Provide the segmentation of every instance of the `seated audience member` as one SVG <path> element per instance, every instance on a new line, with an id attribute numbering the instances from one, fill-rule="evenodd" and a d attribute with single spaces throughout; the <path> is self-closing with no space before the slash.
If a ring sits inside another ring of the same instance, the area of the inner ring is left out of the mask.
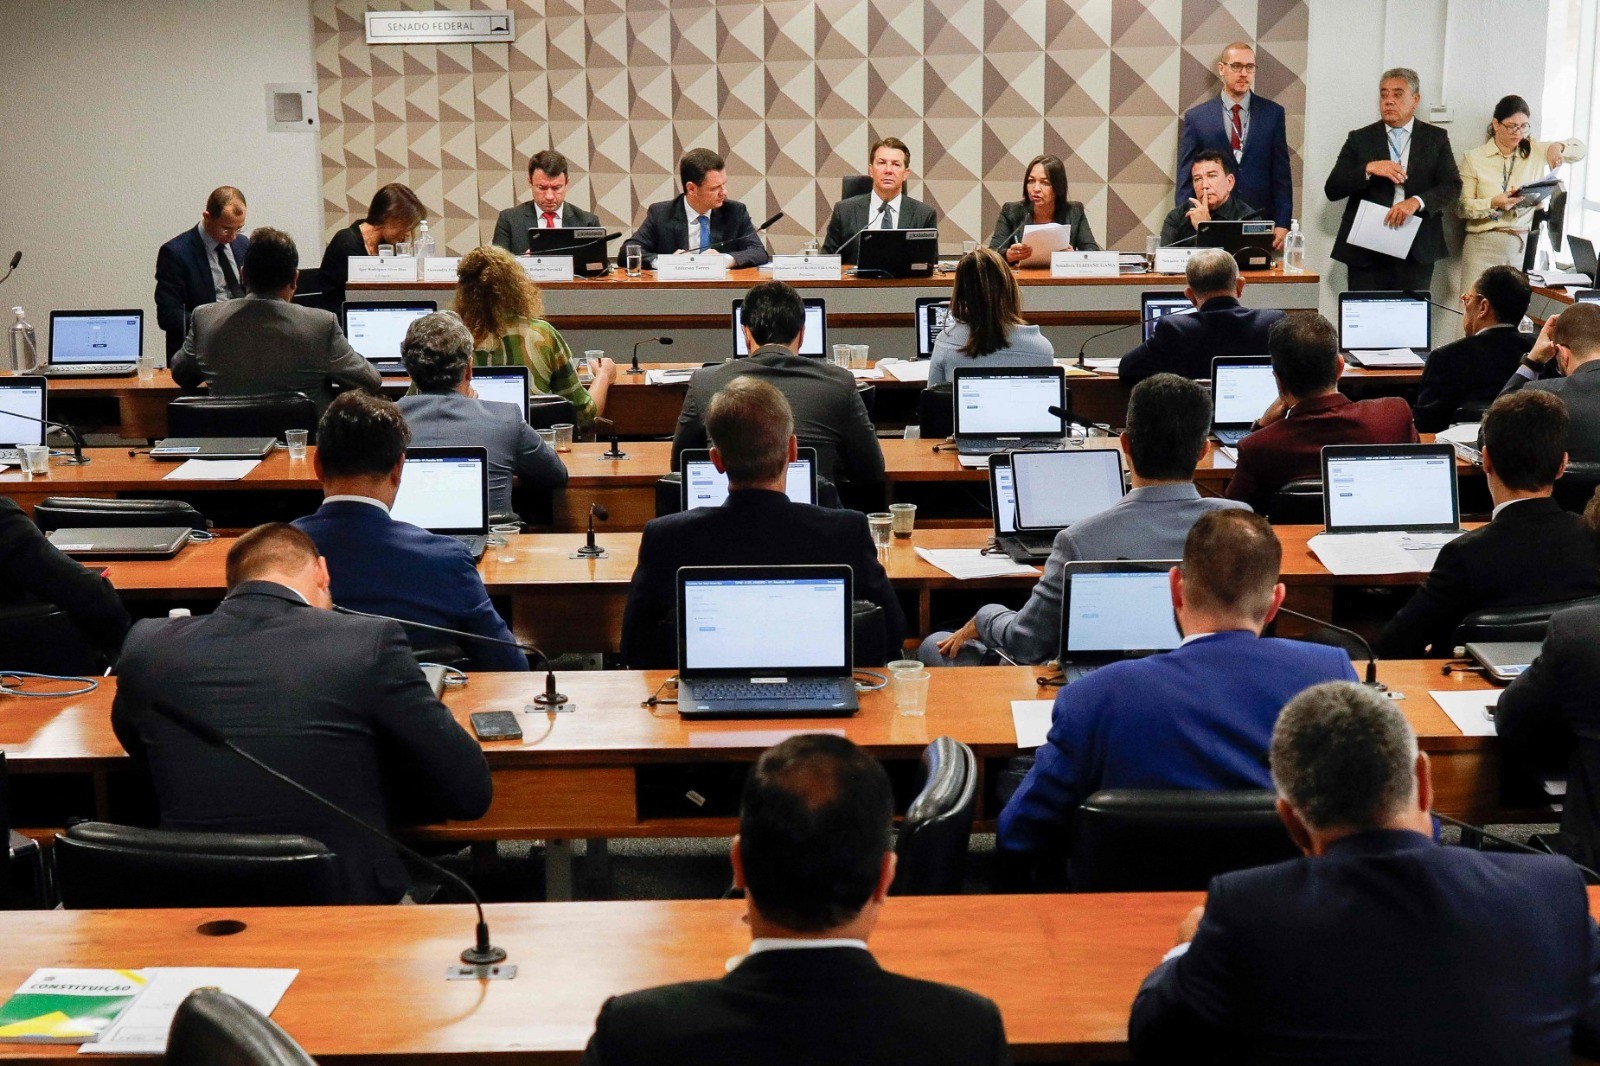
<path id="1" fill-rule="evenodd" d="M 1014 274 L 997 252 L 981 247 L 961 258 L 956 269 L 951 297 L 949 318 L 934 342 L 929 369 L 928 386 L 949 383 L 957 366 L 1053 366 L 1054 349 L 1036 325 L 1025 324 L 1021 312 L 1021 295 Z"/>
<path id="2" fill-rule="evenodd" d="M 1279 815 L 1306 857 L 1213 879 L 1205 902 L 1179 926 L 1180 945 L 1148 976 L 1132 1006 L 1128 1032 L 1133 1057 L 1140 1062 L 1241 1062 L 1314 1066 L 1456 1066 L 1461 1063 L 1562 1064 L 1600 1054 L 1600 1001 L 1595 980 L 1600 941 L 1579 870 L 1562 857 L 1439 846 L 1432 838 L 1430 765 L 1400 708 L 1384 695 L 1355 683 L 1328 683 L 1309 689 L 1285 706 L 1271 737 L 1271 766 Z"/>
<path id="3" fill-rule="evenodd" d="M 401 483 L 410 432 L 398 406 L 386 399 L 353 393 L 340 396 L 322 418 L 313 462 L 324 492 L 324 502 L 315 513 L 292 523 L 309 535 L 327 561 L 334 601 L 342 607 L 480 634 L 488 640 L 459 639 L 459 645 L 477 670 L 527 670 L 522 651 L 490 641 L 512 641 L 512 635 L 490 601 L 472 555 L 462 542 L 389 517 Z M 436 644 L 438 639 L 418 630 L 420 639 Z"/>
<path id="4" fill-rule="evenodd" d="M 1455 421 L 1455 412 L 1462 404 L 1491 402 L 1532 346 L 1534 335 L 1521 333 L 1518 327 L 1530 303 L 1531 289 L 1525 274 L 1510 266 L 1495 266 L 1485 270 L 1462 297 L 1464 337 L 1435 349 L 1426 360 L 1414 413 L 1418 432 L 1439 433 Z"/>
<path id="5" fill-rule="evenodd" d="M 48 602 L 64 612 L 81 634 L 88 648 L 109 662 L 116 658 L 131 624 L 129 616 L 110 580 L 88 569 L 56 548 L 27 514 L 11 498 L 0 496 L 0 604 L 11 608 L 27 602 Z M 16 666 L 5 662 L 5 653 L 0 650 L 0 664 Z"/>
<path id="6" fill-rule="evenodd" d="M 726 162 L 712 149 L 698 148 L 685 152 L 678 165 L 680 193 L 672 199 L 651 204 L 641 225 L 632 237 L 623 242 L 617 257 L 621 266 L 630 247 L 640 248 L 645 268 L 654 268 L 656 257 L 685 251 L 721 254 L 731 268 L 752 267 L 766 263 L 771 259 L 744 203 L 728 198 Z"/>
<path id="7" fill-rule="evenodd" d="M 304 834 L 335 852 L 345 903 L 399 902 L 410 881 L 399 855 L 385 844 L 222 750 L 216 750 L 152 709 L 152 703 L 166 704 L 215 729 L 266 763 L 381 828 L 400 810 L 415 819 L 476 819 L 488 811 L 492 787 L 483 751 L 432 693 L 398 624 L 345 616 L 332 612 L 328 568 L 308 536 L 286 524 L 269 524 L 246 533 L 229 550 L 226 563 L 227 596 L 210 616 L 142 620 L 133 628 L 118 666 L 119 681 L 111 718 L 117 738 L 134 759 L 150 764 L 163 828 L 182 831 Z M 390 794 L 390 782 L 404 782 L 404 795 Z"/>
<path id="8" fill-rule="evenodd" d="M 503 210 L 498 215 L 493 233 L 492 243 L 517 255 L 530 254 L 529 229 L 596 227 L 601 224 L 598 216 L 566 201 L 569 184 L 569 162 L 563 154 L 551 148 L 532 154 L 528 164 L 528 184 L 531 200 Z"/>
<path id="9" fill-rule="evenodd" d="M 155 300 L 158 324 L 165 334 L 167 356 L 172 356 L 183 343 L 191 312 L 202 304 L 243 297 L 244 290 L 239 278 L 249 241 L 243 233 L 246 222 L 247 205 L 242 191 L 226 184 L 213 190 L 207 198 L 199 224 L 164 243 L 157 252 Z"/>
<path id="10" fill-rule="evenodd" d="M 783 393 L 793 413 L 795 431 L 800 443 L 818 449 L 819 475 L 837 481 L 845 479 L 861 484 L 878 483 L 884 480 L 884 461 L 874 428 L 851 373 L 822 359 L 798 355 L 804 334 L 804 304 L 797 291 L 783 282 L 760 283 L 748 292 L 743 305 L 743 328 L 750 355 L 696 371 L 690 379 L 673 442 L 672 463 L 676 470 L 682 450 L 708 446 L 704 416 L 714 395 L 733 379 L 747 375 L 769 382 Z"/>
<path id="11" fill-rule="evenodd" d="M 1382 658 L 1450 657 L 1453 653 L 1455 629 L 1467 615 L 1480 610 L 1559 602 L 1600 594 L 1600 539 L 1579 515 L 1565 511 L 1552 496 L 1554 482 L 1565 467 L 1568 418 L 1564 403 L 1553 394 L 1528 390 L 1498 398 L 1482 423 L 1482 462 L 1494 508 L 1491 522 L 1450 542 L 1441 549 L 1425 583 L 1384 629 L 1374 648 Z"/>
<path id="12" fill-rule="evenodd" d="M 1236 180 L 1233 162 L 1223 152 L 1205 149 L 1195 156 L 1190 168 L 1192 195 L 1187 205 L 1177 206 L 1165 216 L 1160 236 L 1162 247 L 1191 244 L 1197 236 L 1199 223 L 1215 220 L 1232 221 L 1260 218 L 1260 214 L 1253 206 L 1233 196 Z"/>
<path id="13" fill-rule="evenodd" d="M 1578 303 L 1547 319 L 1533 347 L 1507 383 L 1502 394 L 1517 391 L 1525 387 L 1557 393 L 1566 403 L 1571 421 L 1567 450 L 1570 460 L 1576 462 L 1600 462 L 1600 305 Z M 1562 376 L 1537 380 L 1541 373 L 1548 373 L 1553 365 Z"/>
<path id="14" fill-rule="evenodd" d="M 1273 326 L 1269 336 L 1269 352 L 1280 395 L 1238 446 L 1237 468 L 1226 492 L 1227 498 L 1246 501 L 1260 513 L 1266 510 L 1274 493 L 1291 480 L 1321 477 L 1320 450 L 1328 444 L 1381 444 L 1414 443 L 1419 439 L 1406 400 L 1391 396 L 1352 401 L 1337 390 L 1344 366 L 1334 325 L 1318 313 L 1290 314 Z"/>
<path id="15" fill-rule="evenodd" d="M 488 452 L 491 514 L 512 513 L 511 490 L 512 475 L 535 489 L 556 489 L 567 484 L 568 473 L 559 456 L 526 421 L 526 412 L 514 405 L 479 401 L 471 386 L 473 343 L 470 332 L 454 313 L 436 312 L 413 321 L 402 344 L 402 356 L 417 393 L 400 399 L 399 407 L 411 432 L 412 446 L 484 446 Z"/>
<path id="16" fill-rule="evenodd" d="M 1211 414 L 1210 402 L 1199 384 L 1165 372 L 1138 383 L 1129 394 L 1126 428 L 1118 442 L 1131 468 L 1131 491 L 1107 510 L 1079 521 L 1056 535 L 1043 575 L 1020 612 L 994 603 L 983 607 L 959 631 L 936 633 L 924 640 L 918 656 L 928 665 L 976 665 L 988 649 L 996 649 L 1017 663 L 1038 664 L 1054 658 L 1059 648 L 1067 563 L 1077 560 L 1164 559 L 1179 558 L 1191 528 L 1202 515 L 1218 509 L 1247 509 L 1244 503 L 1200 496 L 1193 482 L 1193 470 L 1205 452 Z"/>
<path id="17" fill-rule="evenodd" d="M 249 294 L 246 298 L 196 306 L 182 347 L 171 360 L 174 382 L 188 390 L 207 383 L 213 395 L 222 396 L 297 391 L 313 399 L 320 414 L 334 398 L 331 383 L 378 394 L 382 378 L 371 364 L 350 346 L 333 312 L 291 303 L 298 279 L 298 253 L 292 238 L 282 231 L 263 227 L 252 232 L 244 257 L 242 281 Z"/>
<path id="18" fill-rule="evenodd" d="M 885 610 L 885 661 L 899 658 L 905 627 L 902 611 L 879 558 L 863 513 L 792 502 L 785 493 L 788 463 L 795 458 L 797 445 L 789 405 L 777 387 L 747 375 L 731 381 L 711 399 L 706 421 L 710 436 L 712 461 L 728 478 L 730 494 L 721 506 L 695 509 L 654 519 L 644 528 L 624 614 L 622 657 L 633 668 L 676 667 L 676 573 L 683 566 L 846 564 L 854 570 L 854 598 L 873 601 Z"/>
<path id="19" fill-rule="evenodd" d="M 911 156 L 909 147 L 897 137 L 883 137 L 876 141 L 869 152 L 869 175 L 873 186 L 868 192 L 845 198 L 834 204 L 826 228 L 822 251 L 825 255 L 839 254 L 845 264 L 854 264 L 858 261 L 860 242 L 857 238 L 866 229 L 932 229 L 938 226 L 937 212 L 933 207 L 905 194 L 905 184 L 910 172 Z"/>
<path id="20" fill-rule="evenodd" d="M 827 1063 L 914 1063 L 920 1066 L 1000 1066 L 1011 1061 L 1002 1021 L 995 1003 L 965 990 L 894 974 L 879 967 L 867 944 L 893 882 L 897 858 L 891 846 L 893 802 L 888 776 L 876 760 L 842 737 L 814 734 L 793 737 L 766 751 L 746 780 L 731 857 L 735 884 L 744 890 L 752 942 L 745 956 L 730 961 L 725 975 L 614 996 L 603 1004 L 582 1061 L 585 1066 L 647 1062 L 657 1066 L 729 1066 L 740 1063 L 787 1066 Z"/>
<path id="21" fill-rule="evenodd" d="M 1318 682 L 1356 677 L 1347 653 L 1337 648 L 1259 636 L 1281 605 L 1286 590 L 1278 581 L 1282 547 L 1264 518 L 1232 508 L 1201 515 L 1187 536 L 1181 565 L 1171 571 L 1172 603 L 1184 643 L 1173 651 L 1107 665 L 1060 689 L 1046 743 L 1038 749 L 1035 763 L 1000 815 L 997 844 L 1007 863 L 1018 870 L 1042 864 L 1047 870 L 1070 858 L 1075 809 L 1094 792 L 1109 788 L 1258 789 L 1269 787 L 1267 748 L 1277 714 L 1290 698 Z"/>
<path id="22" fill-rule="evenodd" d="M 336 233 L 327 246 L 320 264 L 323 294 L 317 302 L 336 313 L 345 301 L 349 271 L 348 258 L 377 256 L 382 246 L 412 241 L 429 213 L 418 196 L 406 185 L 395 182 L 380 187 L 371 201 L 366 216 Z"/>
<path id="23" fill-rule="evenodd" d="M 1248 309 L 1240 303 L 1245 284 L 1233 256 L 1221 248 L 1197 251 L 1187 262 L 1185 294 L 1197 308 L 1193 313 L 1166 315 L 1157 322 L 1149 339 L 1132 349 L 1119 363 L 1118 374 L 1123 381 L 1136 382 L 1159 372 L 1170 372 L 1196 379 L 1210 379 L 1214 356 L 1267 355 L 1269 329 L 1286 315 L 1281 309 Z"/>

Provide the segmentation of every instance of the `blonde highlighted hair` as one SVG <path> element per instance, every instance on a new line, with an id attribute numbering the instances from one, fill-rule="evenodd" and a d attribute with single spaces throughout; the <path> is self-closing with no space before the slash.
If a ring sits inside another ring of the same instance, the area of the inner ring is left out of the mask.
<path id="1" fill-rule="evenodd" d="M 502 335 L 520 320 L 541 318 L 543 314 L 542 296 L 538 288 L 529 280 L 515 256 L 499 246 L 484 246 L 473 250 L 462 257 L 458 269 L 458 286 L 455 297 L 455 310 L 473 336 L 475 345 Z"/>

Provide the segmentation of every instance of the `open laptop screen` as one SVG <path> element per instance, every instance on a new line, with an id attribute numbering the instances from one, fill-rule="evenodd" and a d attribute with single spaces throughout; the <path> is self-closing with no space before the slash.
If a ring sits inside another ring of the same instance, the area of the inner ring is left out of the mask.
<path id="1" fill-rule="evenodd" d="M 367 360 L 396 363 L 401 361 L 401 346 L 411 322 L 437 310 L 434 301 L 411 302 L 367 303 L 347 302 L 344 306 L 346 335 L 351 346 Z"/>
<path id="2" fill-rule="evenodd" d="M 526 417 L 529 389 L 527 368 L 521 366 L 473 368 L 471 385 L 482 402 L 510 404 Z"/>
<path id="3" fill-rule="evenodd" d="M 719 506 L 726 501 L 729 491 L 728 476 L 717 470 L 706 450 L 686 449 L 682 456 L 683 510 Z M 816 452 L 813 447 L 799 448 L 796 460 L 788 464 L 785 493 L 791 501 L 798 503 L 816 504 Z"/>
<path id="4" fill-rule="evenodd" d="M 1052 406 L 1065 406 L 1064 375 L 1059 367 L 1011 370 L 958 367 L 954 373 L 954 428 L 958 436 L 1005 436 L 1027 434 L 1038 436 L 1060 436 L 1064 431 L 1063 420 L 1047 410 Z"/>
<path id="5" fill-rule="evenodd" d="M 1191 300 L 1182 293 L 1146 292 L 1141 295 L 1141 318 L 1143 322 L 1143 339 L 1147 341 L 1151 338 L 1160 319 L 1169 315 L 1192 313 L 1196 310 Z"/>
<path id="6" fill-rule="evenodd" d="M 915 322 L 918 358 L 930 358 L 935 341 L 945 325 L 948 318 L 950 299 L 941 297 L 922 297 L 915 300 Z"/>
<path id="7" fill-rule="evenodd" d="M 1007 535 L 1016 532 L 1016 517 L 1014 484 L 1009 452 L 996 452 L 989 456 L 990 494 L 994 532 L 995 536 Z"/>
<path id="8" fill-rule="evenodd" d="M 850 650 L 848 646 L 849 582 L 845 576 L 821 577 L 816 576 L 729 578 L 697 578 L 689 571 L 680 574 L 681 633 L 683 644 L 679 665 L 691 671 L 760 670 L 849 671 Z"/>
<path id="9" fill-rule="evenodd" d="M 1072 564 L 1068 564 L 1068 584 L 1064 615 L 1063 653 L 1126 653 L 1175 649 L 1182 639 L 1174 619 L 1167 562 L 1122 568 L 1112 564 Z"/>
<path id="10" fill-rule="evenodd" d="M 804 302 L 805 310 L 804 334 L 799 354 L 803 356 L 824 356 L 827 352 L 825 300 L 818 298 L 806 298 Z M 737 357 L 750 355 L 742 330 L 742 299 L 733 301 L 732 324 L 734 350 Z"/>
<path id="11" fill-rule="evenodd" d="M 0 377 L 0 447 L 11 448 L 45 443 L 47 428 L 38 419 L 46 418 L 47 387 L 45 378 L 33 376 Z M 15 417 L 21 415 L 32 417 Z"/>
<path id="12" fill-rule="evenodd" d="M 407 454 L 400 487 L 391 510 L 392 517 L 438 533 L 456 535 L 480 534 L 487 530 L 487 465 L 486 449 L 414 449 Z M 451 454 L 427 454 L 436 451 Z"/>
<path id="13" fill-rule="evenodd" d="M 49 363 L 56 364 L 137 363 L 141 357 L 143 332 L 143 312 L 138 310 L 96 310 L 92 311 L 51 311 Z"/>
<path id="14" fill-rule="evenodd" d="M 1450 445 L 1418 445 L 1387 446 L 1331 445 L 1323 449 L 1325 515 L 1328 532 L 1352 532 L 1452 530 L 1458 527 L 1459 517 L 1455 453 Z"/>
<path id="15" fill-rule="evenodd" d="M 1017 504 L 1016 526 L 1022 530 L 1060 530 L 1081 519 L 1103 511 L 1123 497 L 1123 483 L 1119 452 L 1111 449 L 1086 451 L 1016 451 L 1011 456 Z"/>
<path id="16" fill-rule="evenodd" d="M 1278 397 L 1278 387 L 1268 358 L 1250 361 L 1220 358 L 1213 361 L 1213 426 L 1247 426 L 1259 419 Z"/>
<path id="17" fill-rule="evenodd" d="M 1340 347 L 1345 351 L 1378 350 L 1396 348 L 1427 349 L 1430 345 L 1430 304 L 1399 292 L 1379 292 L 1353 293 L 1348 292 L 1340 295 Z"/>

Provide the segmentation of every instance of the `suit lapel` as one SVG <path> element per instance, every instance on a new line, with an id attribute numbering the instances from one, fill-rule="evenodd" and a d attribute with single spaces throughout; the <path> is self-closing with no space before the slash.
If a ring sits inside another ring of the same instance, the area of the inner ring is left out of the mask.
<path id="1" fill-rule="evenodd" d="M 200 285 L 200 289 L 205 295 L 204 303 L 216 302 L 215 286 L 204 242 L 196 230 L 192 228 L 188 234 L 188 242 L 191 253 L 191 264 L 197 272 L 197 279 Z"/>

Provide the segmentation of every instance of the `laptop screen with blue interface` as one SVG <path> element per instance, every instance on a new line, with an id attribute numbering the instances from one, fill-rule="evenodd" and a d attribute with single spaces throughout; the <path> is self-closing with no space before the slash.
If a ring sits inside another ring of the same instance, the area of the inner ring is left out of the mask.
<path id="1" fill-rule="evenodd" d="M 686 457 L 683 461 L 683 476 L 686 488 L 685 497 L 685 509 L 720 506 L 728 498 L 729 482 L 726 474 L 718 471 L 709 459 L 691 459 Z M 797 503 L 814 504 L 812 489 L 814 480 L 812 457 L 798 458 L 788 464 L 785 493 L 790 500 Z"/>
<path id="2" fill-rule="evenodd" d="M 38 420 L 46 417 L 46 383 L 43 377 L 0 378 L 0 447 L 9 448 L 45 443 L 46 427 Z"/>
<path id="3" fill-rule="evenodd" d="M 1009 535 L 1016 531 L 1016 502 L 1012 467 L 1007 454 L 993 456 L 990 465 L 991 489 L 991 504 L 993 509 L 995 535 Z"/>
<path id="4" fill-rule="evenodd" d="M 1270 363 L 1264 360 L 1259 363 L 1231 363 L 1218 360 L 1213 367 L 1214 426 L 1248 426 L 1261 417 L 1278 397 L 1279 391 Z"/>
<path id="5" fill-rule="evenodd" d="M 1402 293 L 1345 293 L 1340 296 L 1340 347 L 1346 351 L 1379 350 L 1398 348 L 1426 349 L 1430 342 L 1430 305 L 1425 301 L 1412 298 Z"/>
<path id="6" fill-rule="evenodd" d="M 51 317 L 49 362 L 54 364 L 138 363 L 142 349 L 142 311 L 53 311 Z"/>
<path id="7" fill-rule="evenodd" d="M 1005 436 L 1021 434 L 1059 435 L 1064 431 L 1061 418 L 1048 412 L 1048 407 L 1064 405 L 1062 378 L 1059 368 L 1048 372 L 1010 374 L 958 367 L 954 382 L 955 430 L 961 436 Z"/>
<path id="8" fill-rule="evenodd" d="M 798 354 L 805 356 L 824 356 L 827 350 L 825 301 L 810 297 L 804 301 L 804 333 Z M 750 354 L 742 329 L 742 300 L 735 300 L 733 306 L 733 325 L 734 349 L 737 356 L 746 356 Z"/>
<path id="9" fill-rule="evenodd" d="M 528 403 L 528 386 L 526 369 L 520 366 L 501 368 L 474 368 L 471 384 L 480 401 L 512 405 L 525 416 Z"/>
<path id="10" fill-rule="evenodd" d="M 401 484 L 390 513 L 395 520 L 407 522 L 435 532 L 469 534 L 487 529 L 486 492 L 486 459 L 473 457 L 408 456 L 404 466 Z"/>
<path id="11" fill-rule="evenodd" d="M 1162 568 L 1136 571 L 1069 573 L 1070 586 L 1064 644 L 1068 652 L 1112 652 L 1168 650 L 1177 647 L 1182 638 L 1174 620 L 1168 572 Z"/>
<path id="12" fill-rule="evenodd" d="M 684 668 L 694 670 L 838 669 L 842 674 L 849 666 L 848 634 L 843 621 L 847 615 L 847 583 L 845 579 L 790 578 L 715 580 L 685 579 L 682 594 L 683 612 Z"/>
<path id="13" fill-rule="evenodd" d="M 1446 529 L 1457 527 L 1459 520 L 1455 457 L 1450 446 L 1411 445 L 1386 449 L 1380 446 L 1329 446 L 1324 453 L 1326 518 L 1328 532 Z"/>
<path id="14" fill-rule="evenodd" d="M 347 303 L 344 308 L 347 339 L 355 350 L 370 361 L 397 362 L 401 361 L 401 345 L 412 322 L 437 310 L 432 301 L 414 302 L 382 304 L 365 304 Z"/>

